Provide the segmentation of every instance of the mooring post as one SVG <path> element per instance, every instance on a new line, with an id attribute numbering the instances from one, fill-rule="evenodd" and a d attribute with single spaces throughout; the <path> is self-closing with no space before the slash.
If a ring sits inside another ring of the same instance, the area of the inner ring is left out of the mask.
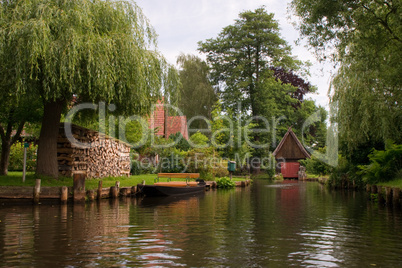
<path id="1" fill-rule="evenodd" d="M 399 206 L 400 204 L 400 188 L 396 187 L 395 186 L 392 190 L 393 194 L 393 201 L 394 205 Z"/>
<path id="2" fill-rule="evenodd" d="M 98 183 L 97 195 L 97 199 L 100 200 L 102 197 L 102 189 L 103 181 L 100 180 Z"/>
<path id="3" fill-rule="evenodd" d="M 73 177 L 73 187 L 74 197 L 74 201 L 77 202 L 85 201 L 85 174 L 74 174 Z"/>
<path id="4" fill-rule="evenodd" d="M 377 186 L 376 185 L 372 185 L 371 188 L 371 193 L 376 194 L 377 194 Z"/>
<path id="5" fill-rule="evenodd" d="M 67 204 L 68 196 L 68 187 L 64 186 L 62 187 L 61 188 L 61 203 L 65 204 L 66 202 Z"/>
<path id="6" fill-rule="evenodd" d="M 131 196 L 132 196 L 136 195 L 137 191 L 137 186 L 132 186 L 131 189 Z"/>
<path id="7" fill-rule="evenodd" d="M 387 204 L 387 205 L 391 205 L 392 203 L 392 188 L 390 187 L 385 187 L 385 200 Z"/>
<path id="8" fill-rule="evenodd" d="M 110 196 L 114 199 L 118 197 L 119 193 L 118 188 L 116 186 L 112 186 L 111 188 L 110 186 Z"/>
<path id="9" fill-rule="evenodd" d="M 378 198 L 379 203 L 385 203 L 384 193 L 383 191 L 383 187 L 381 186 L 377 186 Z"/>
<path id="10" fill-rule="evenodd" d="M 36 179 L 35 188 L 34 186 L 33 195 L 33 200 L 34 204 L 39 204 L 40 195 L 41 179 Z"/>
<path id="11" fill-rule="evenodd" d="M 120 196 L 127 197 L 128 195 L 128 189 L 130 188 L 127 188 L 123 187 L 125 188 L 120 188 L 119 190 Z"/>

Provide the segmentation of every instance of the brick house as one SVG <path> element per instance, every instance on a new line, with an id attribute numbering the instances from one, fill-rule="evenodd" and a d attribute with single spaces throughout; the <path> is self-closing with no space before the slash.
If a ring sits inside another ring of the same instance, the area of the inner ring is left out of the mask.
<path id="1" fill-rule="evenodd" d="M 169 137 L 171 135 L 180 132 L 187 141 L 189 137 L 188 132 L 187 120 L 186 116 L 169 116 L 164 109 L 163 100 L 157 103 L 153 114 L 148 120 L 150 130 L 151 129 L 156 129 L 155 134 L 159 136 Z"/>

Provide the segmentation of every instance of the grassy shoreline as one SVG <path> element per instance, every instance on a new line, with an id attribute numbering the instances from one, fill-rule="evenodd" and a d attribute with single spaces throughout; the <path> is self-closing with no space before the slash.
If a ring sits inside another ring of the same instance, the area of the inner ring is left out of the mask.
<path id="1" fill-rule="evenodd" d="M 25 186 L 34 187 L 36 179 L 41 179 L 41 187 L 59 187 L 66 186 L 68 187 L 73 186 L 73 182 L 72 178 L 62 177 L 58 179 L 54 179 L 49 177 L 39 176 L 35 175 L 34 172 L 27 172 L 25 182 L 22 182 L 22 172 L 9 172 L 8 176 L 0 176 L 0 186 Z M 133 175 L 129 177 L 124 176 L 122 177 L 109 177 L 97 179 L 86 179 L 85 185 L 87 190 L 97 189 L 99 181 L 102 181 L 102 187 L 107 188 L 115 185 L 116 180 L 120 182 L 120 187 L 129 187 L 134 186 L 140 183 L 144 180 L 146 184 L 153 184 L 156 177 L 158 176 L 155 174 L 145 174 L 141 175 Z M 241 181 L 245 180 L 245 178 L 233 177 L 233 181 Z M 179 180 L 185 181 L 185 179 L 174 179 Z M 161 181 L 167 180 L 165 178 L 160 180 Z"/>
<path id="2" fill-rule="evenodd" d="M 398 188 L 402 189 L 402 178 L 398 178 L 387 182 L 382 182 L 376 183 L 373 185 L 388 187 L 394 188 Z M 307 177 L 310 179 L 315 179 L 319 180 L 321 179 L 328 180 L 330 177 L 330 175 L 323 175 L 309 174 L 308 172 Z"/>
<path id="3" fill-rule="evenodd" d="M 379 186 L 392 187 L 397 187 L 402 189 L 402 179 L 397 179 L 390 181 L 386 182 L 382 182 L 375 184 Z"/>

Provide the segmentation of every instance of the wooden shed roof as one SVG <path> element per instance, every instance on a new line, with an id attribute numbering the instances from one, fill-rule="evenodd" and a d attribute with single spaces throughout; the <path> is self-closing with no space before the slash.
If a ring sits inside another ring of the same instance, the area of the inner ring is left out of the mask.
<path id="1" fill-rule="evenodd" d="M 287 132 L 273 153 L 273 154 L 276 159 L 281 158 L 295 160 L 301 159 L 310 158 L 310 155 L 300 142 L 293 131 L 291 127 L 290 126 Z"/>

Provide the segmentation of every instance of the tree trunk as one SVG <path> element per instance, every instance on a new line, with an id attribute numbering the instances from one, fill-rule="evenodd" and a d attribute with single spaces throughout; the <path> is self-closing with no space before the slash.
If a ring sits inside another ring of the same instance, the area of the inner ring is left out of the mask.
<path id="1" fill-rule="evenodd" d="M 1 148 L 2 146 L 0 165 L 0 175 L 7 175 L 8 173 L 9 160 L 10 156 L 11 146 L 15 143 L 17 142 L 21 135 L 23 128 L 24 128 L 25 120 L 23 120 L 19 123 L 14 136 L 12 136 L 13 128 L 13 124 L 15 123 L 13 120 L 14 115 L 14 111 L 15 110 L 11 109 L 8 115 L 8 120 L 7 127 L 5 130 L 1 124 L 0 125 L 0 134 L 2 143 Z"/>
<path id="2" fill-rule="evenodd" d="M 64 101 L 60 100 L 50 102 L 46 102 L 44 106 L 44 112 L 39 140 L 38 144 L 37 165 L 37 169 L 36 174 L 50 176 L 54 178 L 58 178 L 57 146 L 57 139 L 59 131 L 60 124 L 61 114 L 63 107 Z"/>
<path id="3" fill-rule="evenodd" d="M 2 143 L 1 147 L 2 149 L 1 153 L 0 170 L 0 175 L 7 175 L 8 173 L 9 160 L 10 154 L 11 144 L 10 140 L 8 141 L 3 140 Z"/>

